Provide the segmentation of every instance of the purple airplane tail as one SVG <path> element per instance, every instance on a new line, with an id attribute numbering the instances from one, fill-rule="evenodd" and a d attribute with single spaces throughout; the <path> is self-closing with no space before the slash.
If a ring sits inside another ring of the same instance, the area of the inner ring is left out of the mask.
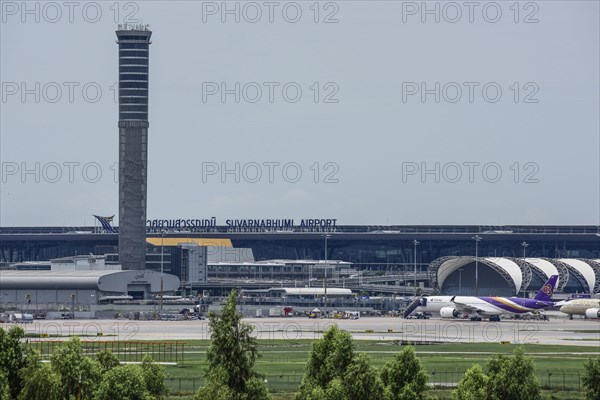
<path id="1" fill-rule="evenodd" d="M 551 298 L 558 279 L 558 275 L 552 275 L 542 287 L 538 292 L 534 298 L 535 300 L 544 301 L 551 301 Z"/>

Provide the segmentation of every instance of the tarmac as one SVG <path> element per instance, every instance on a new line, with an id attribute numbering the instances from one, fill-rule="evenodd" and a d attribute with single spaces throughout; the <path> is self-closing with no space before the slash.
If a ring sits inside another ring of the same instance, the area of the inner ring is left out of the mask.
<path id="1" fill-rule="evenodd" d="M 363 317 L 357 320 L 327 319 L 311 319 L 304 317 L 278 317 L 274 318 L 244 318 L 243 321 L 254 325 L 254 334 L 258 339 L 275 340 L 288 339 L 293 340 L 321 338 L 323 330 L 334 324 L 351 333 L 356 340 L 399 341 L 409 343 L 497 343 L 596 346 L 600 353 L 600 320 L 557 318 L 551 317 L 548 321 L 504 320 L 497 322 L 432 318 L 427 320 L 407 319 L 387 317 Z M 210 338 L 209 324 L 207 320 L 160 321 L 113 320 L 36 320 L 32 323 L 21 325 L 27 333 L 43 336 L 38 340 L 63 340 L 72 335 L 81 336 L 83 340 L 140 340 L 155 341 L 202 340 Z M 11 324 L 2 324 L 3 328 L 8 329 Z"/>

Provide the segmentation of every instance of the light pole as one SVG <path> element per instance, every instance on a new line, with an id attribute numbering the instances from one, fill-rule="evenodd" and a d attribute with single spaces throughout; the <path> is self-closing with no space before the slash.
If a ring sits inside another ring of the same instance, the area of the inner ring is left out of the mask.
<path id="1" fill-rule="evenodd" d="M 323 235 L 325 239 L 325 245 L 324 252 L 325 260 L 324 281 L 324 315 L 327 316 L 327 272 L 328 262 L 327 264 L 328 258 L 328 250 L 327 241 L 332 236 L 328 234 L 324 234 L 326 235 Z"/>
<path id="2" fill-rule="evenodd" d="M 75 304 L 76 294 L 74 293 L 73 292 L 70 296 L 72 301 L 71 312 L 71 318 L 74 319 L 75 317 L 74 310 L 75 312 Z"/>
<path id="3" fill-rule="evenodd" d="M 521 245 L 523 248 L 523 259 L 527 258 L 526 257 L 526 248 L 530 245 L 525 241 L 521 243 Z"/>
<path id="4" fill-rule="evenodd" d="M 459 275 L 459 293 L 457 294 L 461 295 L 462 293 L 462 273 L 463 269 L 458 269 Z"/>
<path id="5" fill-rule="evenodd" d="M 192 279 L 192 273 L 191 271 L 192 267 L 191 263 L 195 263 L 197 267 L 200 261 L 195 258 L 196 254 L 196 250 L 190 248 L 189 253 L 188 263 L 187 270 L 187 277 L 189 284 L 189 296 L 191 299 L 193 290 Z M 256 268 L 255 270 L 255 281 L 256 279 Z M 195 268 L 193 268 L 197 270 L 199 269 Z"/>
<path id="6" fill-rule="evenodd" d="M 421 243 L 417 240 L 413 240 L 414 248 L 414 283 L 413 281 L 414 287 L 414 293 L 415 299 L 417 296 L 417 288 L 416 284 L 417 270 L 417 246 Z"/>
<path id="7" fill-rule="evenodd" d="M 164 270 L 164 237 L 166 232 L 165 230 L 161 230 L 161 267 L 160 288 L 160 305 L 159 307 L 161 314 L 163 310 L 163 292 Z"/>
<path id="8" fill-rule="evenodd" d="M 476 251 L 475 252 L 475 296 L 478 296 L 478 287 L 479 283 L 478 274 L 478 244 L 482 239 L 480 236 L 476 235 L 471 239 L 475 240 Z"/>

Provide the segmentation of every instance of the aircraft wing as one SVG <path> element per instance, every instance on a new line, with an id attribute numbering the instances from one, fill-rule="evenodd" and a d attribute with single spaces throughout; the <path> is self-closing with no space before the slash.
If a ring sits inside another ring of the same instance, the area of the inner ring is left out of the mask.
<path id="1" fill-rule="evenodd" d="M 455 301 L 454 296 L 451 300 L 455 305 L 457 310 L 464 313 L 471 313 L 475 312 L 479 314 L 498 314 L 498 310 L 491 305 L 483 304 L 472 304 L 461 302 Z"/>

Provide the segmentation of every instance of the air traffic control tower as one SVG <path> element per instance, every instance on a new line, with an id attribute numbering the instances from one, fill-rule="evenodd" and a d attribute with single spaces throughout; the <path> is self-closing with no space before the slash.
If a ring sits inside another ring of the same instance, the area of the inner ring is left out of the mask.
<path id="1" fill-rule="evenodd" d="M 119 51 L 119 212 L 119 261 L 124 270 L 145 270 L 146 240 L 147 170 L 148 126 L 149 47 L 152 33 L 148 25 L 132 24 L 123 24 L 118 26 L 117 32 Z"/>

